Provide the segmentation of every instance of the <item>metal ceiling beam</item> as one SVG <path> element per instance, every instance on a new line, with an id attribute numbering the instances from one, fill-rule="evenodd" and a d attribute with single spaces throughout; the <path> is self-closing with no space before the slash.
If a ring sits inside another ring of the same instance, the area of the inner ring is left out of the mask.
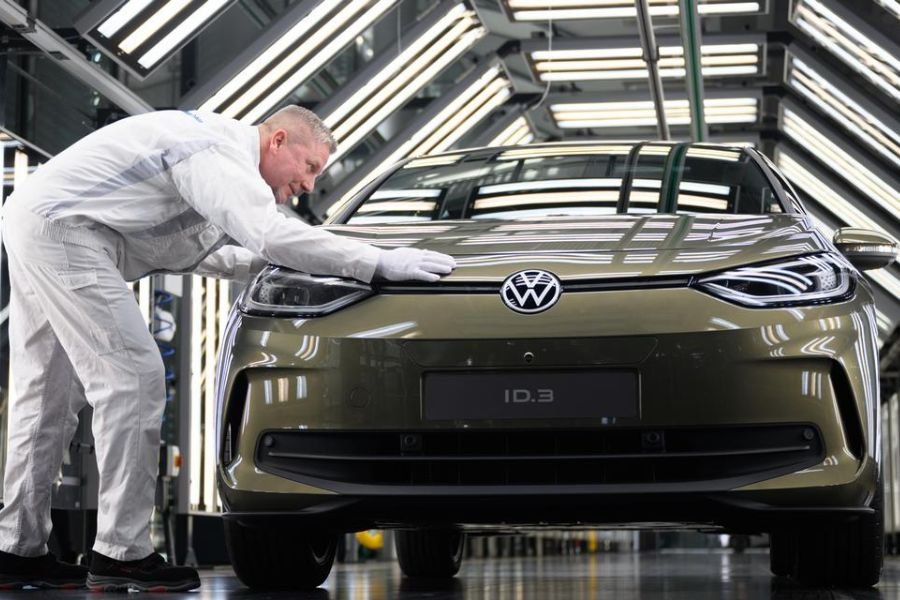
<path id="1" fill-rule="evenodd" d="M 26 10 L 11 0 L 0 0 L 0 20 L 52 58 L 56 60 L 61 67 L 127 112 L 132 115 L 153 111 L 153 107 L 116 79 L 91 62 L 49 27 L 28 14 Z"/>
<path id="2" fill-rule="evenodd" d="M 665 111 L 663 89 L 658 65 L 659 57 L 659 49 L 656 41 L 648 4 L 648 0 L 636 0 L 637 19 L 643 53 L 642 57 L 648 67 L 650 93 L 657 119 L 657 128 L 659 139 L 664 140 L 670 140 L 670 132 Z"/>
<path id="3" fill-rule="evenodd" d="M 701 59 L 700 20 L 698 14 L 696 0 L 679 0 L 679 15 L 684 53 L 685 68 L 691 119 L 691 139 L 696 142 L 702 142 L 707 139 L 708 134 L 703 107 L 704 94 Z"/>

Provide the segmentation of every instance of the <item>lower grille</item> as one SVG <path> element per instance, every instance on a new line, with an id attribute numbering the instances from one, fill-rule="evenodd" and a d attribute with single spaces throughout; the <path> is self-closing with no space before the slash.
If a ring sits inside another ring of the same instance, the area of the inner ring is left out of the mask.
<path id="1" fill-rule="evenodd" d="M 389 486 L 484 486 L 660 483 L 710 481 L 786 473 L 819 463 L 824 458 L 820 431 L 810 424 L 740 427 L 656 429 L 422 431 L 268 431 L 260 436 L 255 460 L 260 469 L 302 482 Z"/>

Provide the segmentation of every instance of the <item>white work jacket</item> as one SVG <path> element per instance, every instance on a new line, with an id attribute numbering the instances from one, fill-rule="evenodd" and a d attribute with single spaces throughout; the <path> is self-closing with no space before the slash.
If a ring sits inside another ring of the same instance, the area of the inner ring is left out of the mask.
<path id="1" fill-rule="evenodd" d="M 380 250 L 373 246 L 338 236 L 285 215 L 278 210 L 273 192 L 259 174 L 259 129 L 216 114 L 169 110 L 130 117 L 107 126 L 83 138 L 45 164 L 15 190 L 9 201 L 60 225 L 110 230 L 121 237 L 123 252 L 116 262 L 125 279 L 132 280 L 154 272 L 196 272 L 242 279 L 267 261 L 312 274 L 339 275 L 369 282 L 374 275 Z"/>

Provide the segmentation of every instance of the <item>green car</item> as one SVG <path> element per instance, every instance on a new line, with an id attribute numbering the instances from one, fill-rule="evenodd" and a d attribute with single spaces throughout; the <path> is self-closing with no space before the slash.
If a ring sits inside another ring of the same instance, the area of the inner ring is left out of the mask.
<path id="1" fill-rule="evenodd" d="M 844 228 L 831 241 L 821 234 L 785 179 L 757 150 L 705 144 L 617 142 L 485 148 L 410 159 L 381 176 L 333 212 L 326 225 L 336 233 L 387 247 L 415 246 L 451 254 L 459 267 L 436 283 L 361 282 L 268 266 L 247 288 L 232 313 L 219 363 L 218 472 L 228 547 L 237 576 L 250 588 L 310 588 L 321 584 L 330 572 L 341 533 L 376 528 L 393 528 L 400 565 L 407 577 L 452 578 L 460 567 L 465 534 L 544 526 L 601 527 L 640 524 L 742 533 L 771 532 L 771 571 L 812 583 L 870 586 L 881 574 L 883 513 L 876 334 L 872 294 L 859 269 L 881 268 L 896 258 L 896 243 L 880 233 Z"/>

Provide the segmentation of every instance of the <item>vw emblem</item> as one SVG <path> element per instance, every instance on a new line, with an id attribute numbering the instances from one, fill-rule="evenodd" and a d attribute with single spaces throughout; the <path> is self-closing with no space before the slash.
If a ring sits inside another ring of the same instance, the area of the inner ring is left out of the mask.
<path id="1" fill-rule="evenodd" d="M 530 314 L 545 311 L 554 305 L 561 295 L 562 287 L 558 278 L 551 273 L 541 270 L 524 270 L 509 276 L 502 284 L 500 293 L 504 302 L 510 309 L 522 313 Z"/>

